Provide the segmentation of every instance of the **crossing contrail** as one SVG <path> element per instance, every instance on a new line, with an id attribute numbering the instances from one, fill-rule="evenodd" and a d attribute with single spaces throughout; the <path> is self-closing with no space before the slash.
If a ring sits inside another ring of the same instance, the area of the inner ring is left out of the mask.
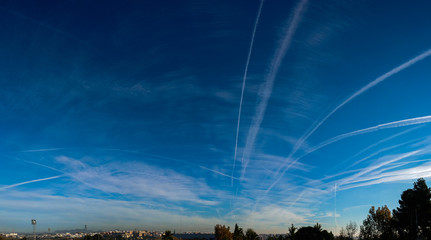
<path id="1" fill-rule="evenodd" d="M 340 104 L 338 105 L 323 118 L 319 121 L 314 123 L 310 130 L 309 130 L 298 140 L 288 158 L 292 157 L 301 146 L 327 119 L 339 109 L 346 104 L 358 96 L 390 77 L 401 71 L 430 56 L 431 54 L 431 49 L 428 50 L 419 55 L 396 67 L 372 81 L 354 93 L 346 99 Z"/>
<path id="2" fill-rule="evenodd" d="M 269 72 L 265 79 L 263 88 L 260 91 L 259 96 L 260 94 L 259 102 L 248 133 L 247 137 L 246 144 L 242 157 L 242 168 L 241 179 L 243 179 L 245 174 L 246 169 L 249 162 L 249 158 L 252 150 L 265 113 L 270 96 L 271 96 L 275 78 L 281 65 L 282 61 L 286 54 L 286 53 L 290 46 L 294 35 L 298 27 L 302 17 L 304 11 L 305 11 L 308 0 L 301 0 L 294 9 L 293 14 L 285 28 L 284 36 L 280 44 L 276 50 L 275 55 L 272 59 Z"/>
<path id="3" fill-rule="evenodd" d="M 327 114 L 324 118 L 319 121 L 314 122 L 311 128 L 304 133 L 297 142 L 294 146 L 292 150 L 286 159 L 285 163 L 278 169 L 275 175 L 280 175 L 277 179 L 275 182 L 273 182 L 266 192 L 268 192 L 281 178 L 288 169 L 301 158 L 304 156 L 304 155 L 291 162 L 287 168 L 283 170 L 281 174 L 279 173 L 286 165 L 288 160 L 291 160 L 293 156 L 302 146 L 305 141 L 334 113 L 343 106 L 355 98 L 381 82 L 401 71 L 430 56 L 431 54 L 431 49 L 429 49 L 424 52 L 396 67 L 375 79 L 351 95 Z"/>
<path id="4" fill-rule="evenodd" d="M 10 185 L 6 186 L 0 188 L 0 191 L 19 186 L 31 183 L 39 182 L 44 181 L 50 180 L 62 177 L 64 175 L 57 175 L 59 176 L 55 176 L 46 178 L 32 180 L 23 182 Z"/>
<path id="5" fill-rule="evenodd" d="M 413 125 L 423 124 L 431 122 L 431 115 L 428 116 L 420 117 L 391 122 L 382 124 L 375 126 L 343 134 L 334 137 L 327 140 L 308 150 L 304 154 L 297 158 L 292 161 L 282 172 L 279 176 L 270 186 L 264 193 L 268 193 L 281 179 L 289 168 L 298 161 L 309 154 L 315 151 L 328 145 L 349 137 L 364 134 L 381 130 L 391 128 L 395 128 Z"/>
<path id="6" fill-rule="evenodd" d="M 231 184 L 233 187 L 234 174 L 236 162 L 237 154 L 238 141 L 240 124 L 241 115 L 242 109 L 243 99 L 245 87 L 248 71 L 249 64 L 253 47 L 254 41 L 255 36 L 258 24 L 263 6 L 265 0 L 261 0 L 254 26 L 253 32 L 252 35 L 248 54 L 244 72 L 242 88 L 238 113 L 238 117 L 236 133 L 235 145 L 234 156 L 233 168 L 232 169 Z"/>

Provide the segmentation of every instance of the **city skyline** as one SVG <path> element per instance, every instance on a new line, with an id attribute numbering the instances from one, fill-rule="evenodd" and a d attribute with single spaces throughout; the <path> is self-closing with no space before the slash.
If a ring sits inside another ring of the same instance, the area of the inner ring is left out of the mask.
<path id="1" fill-rule="evenodd" d="M 431 138 L 429 134 L 431 118 L 431 36 L 429 32 L 431 3 L 422 0 L 416 3 L 382 1 L 374 2 L 291 0 L 248 1 L 130 1 L 123 3 L 109 1 L 102 3 L 79 1 L 5 1 L 0 4 L 0 52 L 1 56 L 0 129 L 0 232 L 31 232 L 30 219 L 37 219 L 37 229 L 74 229 L 87 224 L 94 230 L 123 229 L 143 229 L 211 232 L 215 224 L 240 225 L 260 233 L 286 233 L 289 225 L 306 226 L 318 222 L 326 229 L 336 233 L 351 220 L 361 224 L 371 206 L 387 205 L 391 209 L 397 208 L 401 193 L 418 178 L 431 179 Z"/>

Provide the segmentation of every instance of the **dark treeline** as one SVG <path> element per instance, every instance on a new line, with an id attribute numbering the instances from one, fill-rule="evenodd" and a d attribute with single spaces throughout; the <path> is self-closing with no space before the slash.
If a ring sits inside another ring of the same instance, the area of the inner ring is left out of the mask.
<path id="1" fill-rule="evenodd" d="M 377 208 L 373 206 L 370 209 L 367 217 L 363 222 L 359 229 L 355 222 L 350 222 L 344 227 L 342 227 L 338 236 L 334 236 L 332 232 L 322 229 L 321 225 L 317 223 L 313 226 L 309 226 L 297 228 L 292 224 L 287 230 L 286 234 L 271 236 L 266 240 L 352 240 L 356 238 L 363 240 L 431 240 L 431 193 L 430 189 L 423 178 L 419 178 L 413 185 L 413 189 L 408 189 L 403 192 L 399 201 L 399 207 L 391 211 L 386 205 Z M 257 240 L 258 236 L 252 229 L 248 229 L 244 234 L 244 230 L 236 225 L 232 234 L 230 228 L 223 225 L 215 225 L 215 236 L 216 240 Z"/>
<path id="2" fill-rule="evenodd" d="M 292 224 L 287 233 L 282 235 L 271 236 L 266 240 L 309 240 L 307 239 L 314 240 L 334 240 L 334 235 L 326 230 L 322 229 L 321 224 L 317 223 L 312 227 L 310 226 L 306 227 L 302 227 L 298 229 Z M 257 233 L 252 229 L 247 229 L 244 234 L 244 230 L 236 224 L 233 233 L 230 232 L 230 227 L 226 227 L 225 225 L 219 225 L 219 224 L 215 226 L 215 240 L 258 240 L 260 239 Z"/>

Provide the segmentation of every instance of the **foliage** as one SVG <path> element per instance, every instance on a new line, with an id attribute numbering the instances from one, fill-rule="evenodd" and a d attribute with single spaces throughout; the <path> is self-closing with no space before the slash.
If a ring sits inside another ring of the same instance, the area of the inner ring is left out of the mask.
<path id="1" fill-rule="evenodd" d="M 400 206 L 393 211 L 394 219 L 394 226 L 401 238 L 409 239 L 414 239 L 420 236 L 424 239 L 431 239 L 431 231 L 430 227 L 431 223 L 431 193 L 424 179 L 420 178 L 414 183 L 413 189 L 409 189 L 403 192 L 399 201 Z"/>
<path id="2" fill-rule="evenodd" d="M 348 223 L 345 228 L 343 227 L 342 226 L 340 231 L 339 236 L 336 237 L 336 240 L 353 240 L 354 238 L 354 236 L 357 231 L 357 225 L 356 223 L 351 221 L 351 222 Z"/>
<path id="3" fill-rule="evenodd" d="M 163 233 L 162 238 L 162 240 L 174 240 L 172 232 L 168 230 L 167 230 Z"/>
<path id="4" fill-rule="evenodd" d="M 249 228 L 249 230 L 248 228 L 245 235 L 245 239 L 248 240 L 256 240 L 258 238 L 258 234 L 252 229 Z"/>
<path id="5" fill-rule="evenodd" d="M 291 225 L 288 229 L 287 238 L 288 240 L 292 240 L 294 239 L 294 235 L 297 229 L 292 223 Z"/>
<path id="6" fill-rule="evenodd" d="M 297 240 L 333 240 L 334 238 L 333 234 L 326 231 L 327 230 L 322 230 L 321 225 L 317 223 L 314 227 L 309 227 L 311 226 L 306 227 L 302 227 L 298 229 L 298 230 L 294 235 L 294 239 Z"/>
<path id="7" fill-rule="evenodd" d="M 236 224 L 235 223 L 235 227 L 233 235 L 233 240 L 244 240 L 245 236 L 244 235 L 243 229 L 241 228 Z"/>
<path id="8" fill-rule="evenodd" d="M 83 240 L 100 240 L 104 239 L 102 235 L 98 234 L 92 235 L 92 236 L 87 234 L 87 236 L 86 234 L 83 238 Z"/>
<path id="9" fill-rule="evenodd" d="M 231 231 L 230 233 L 230 228 L 229 226 L 227 227 L 224 225 L 217 224 L 215 227 L 215 239 L 218 240 L 233 240 L 233 237 Z"/>
<path id="10" fill-rule="evenodd" d="M 346 226 L 346 231 L 347 237 L 349 240 L 353 240 L 354 236 L 357 231 L 357 225 L 356 223 L 351 221 L 352 222 L 349 222 Z"/>
<path id="11" fill-rule="evenodd" d="M 386 205 L 375 209 L 374 205 L 370 209 L 367 218 L 363 221 L 363 225 L 360 227 L 360 231 L 359 238 L 366 240 L 381 239 L 393 239 L 395 238 L 392 227 L 392 217 L 391 212 Z"/>

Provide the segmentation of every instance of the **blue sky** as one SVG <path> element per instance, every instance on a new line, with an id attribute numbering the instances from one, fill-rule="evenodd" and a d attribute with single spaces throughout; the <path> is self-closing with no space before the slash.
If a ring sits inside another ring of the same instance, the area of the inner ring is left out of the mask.
<path id="1" fill-rule="evenodd" d="M 420 177 L 431 179 L 431 139 L 429 135 L 431 116 L 431 65 L 430 2 L 420 1 L 410 4 L 406 1 L 268 1 L 137 1 L 120 2 L 59 1 L 3 1 L 0 6 L 0 81 L 0 163 L 0 231 L 32 231 L 30 219 L 38 219 L 38 231 L 80 228 L 87 224 L 90 229 L 143 229 L 187 231 L 212 231 L 215 224 L 239 225 L 260 232 L 285 233 L 292 223 L 299 226 L 321 223 L 323 227 L 336 232 L 350 220 L 362 223 L 371 205 L 395 208 L 401 193 Z"/>

